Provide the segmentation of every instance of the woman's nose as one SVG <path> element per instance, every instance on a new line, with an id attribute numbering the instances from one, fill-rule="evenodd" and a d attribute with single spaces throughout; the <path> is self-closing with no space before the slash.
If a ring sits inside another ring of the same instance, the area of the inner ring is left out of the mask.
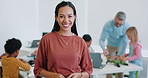
<path id="1" fill-rule="evenodd" d="M 64 19 L 64 22 L 68 22 L 69 20 L 66 16 Z"/>

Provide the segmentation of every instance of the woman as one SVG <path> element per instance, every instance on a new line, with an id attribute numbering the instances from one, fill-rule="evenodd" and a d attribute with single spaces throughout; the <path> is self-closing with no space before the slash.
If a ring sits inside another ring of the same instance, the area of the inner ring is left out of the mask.
<path id="1" fill-rule="evenodd" d="M 36 77 L 38 78 L 42 77 L 53 78 L 89 78 L 92 72 L 92 65 L 90 57 L 89 52 L 85 43 L 83 39 L 77 36 L 76 23 L 76 11 L 74 6 L 71 2 L 67 2 L 63 1 L 57 5 L 55 11 L 55 20 L 54 27 L 51 33 L 46 34 L 41 40 L 39 45 L 37 57 L 36 59 L 34 72 Z"/>

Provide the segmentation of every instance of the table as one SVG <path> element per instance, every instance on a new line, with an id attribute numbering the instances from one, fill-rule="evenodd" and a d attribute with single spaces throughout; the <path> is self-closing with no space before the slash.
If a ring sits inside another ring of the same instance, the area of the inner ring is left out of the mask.
<path id="1" fill-rule="evenodd" d="M 35 78 L 33 70 L 34 70 L 34 67 L 31 67 L 30 71 L 27 71 L 23 70 L 25 71 L 20 71 L 20 73 L 23 77 L 24 78 Z"/>
<path id="2" fill-rule="evenodd" d="M 119 73 L 124 72 L 137 71 L 137 74 L 139 70 L 143 70 L 143 68 L 139 66 L 129 63 L 128 62 L 128 66 L 122 65 L 120 66 L 122 67 L 118 67 L 116 66 L 112 63 L 108 63 L 105 67 L 101 69 L 93 68 L 93 73 L 91 73 L 95 76 L 99 74 L 106 74 Z M 117 76 L 115 77 L 117 78 Z M 98 77 L 97 76 L 97 78 L 98 78 Z"/>
<path id="3" fill-rule="evenodd" d="M 31 55 L 31 53 L 32 53 L 39 48 L 36 47 L 36 48 L 22 47 L 20 50 L 18 57 L 21 57 Z"/>

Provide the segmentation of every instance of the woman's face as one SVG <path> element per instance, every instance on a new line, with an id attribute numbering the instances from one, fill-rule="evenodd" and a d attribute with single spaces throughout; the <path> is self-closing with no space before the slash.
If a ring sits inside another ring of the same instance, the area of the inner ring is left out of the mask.
<path id="1" fill-rule="evenodd" d="M 68 6 L 63 6 L 65 7 L 61 7 L 58 12 L 59 12 L 57 17 L 56 18 L 57 21 L 60 27 L 60 30 L 65 31 L 71 31 L 71 27 L 72 27 L 76 17 L 75 18 L 74 12 L 72 8 Z"/>

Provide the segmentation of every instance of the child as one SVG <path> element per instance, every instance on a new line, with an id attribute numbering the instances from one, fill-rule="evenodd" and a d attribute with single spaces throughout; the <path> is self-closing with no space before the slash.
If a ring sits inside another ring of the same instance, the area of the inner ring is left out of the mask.
<path id="1" fill-rule="evenodd" d="M 129 40 L 130 40 L 129 47 L 129 54 L 125 54 L 121 57 L 124 58 L 122 60 L 123 62 L 128 61 L 133 64 L 140 66 L 142 66 L 142 61 L 141 57 L 142 57 L 141 53 L 141 49 L 142 47 L 138 40 L 138 33 L 136 28 L 134 27 L 130 27 L 126 32 L 127 35 Z M 129 74 L 129 78 L 136 78 L 135 75 L 136 77 L 136 72 L 134 71 L 135 72 L 130 72 Z M 139 75 L 140 71 L 139 73 L 138 71 L 138 77 Z"/>
<path id="2" fill-rule="evenodd" d="M 5 51 L 6 53 L 4 57 L 3 55 L 1 62 L 2 60 L 2 69 L 3 71 L 2 72 L 3 78 L 19 78 L 19 67 L 20 67 L 25 70 L 29 71 L 30 69 L 30 65 L 22 60 L 15 58 L 18 56 L 20 48 L 21 48 L 22 44 L 20 40 L 13 38 L 8 40 L 7 39 L 5 46 L 4 44 Z"/>
<path id="3" fill-rule="evenodd" d="M 92 39 L 90 35 L 88 34 L 84 34 L 86 35 L 82 35 L 84 36 L 82 37 L 86 43 L 88 48 L 90 52 L 94 52 L 93 48 L 91 47 Z"/>

